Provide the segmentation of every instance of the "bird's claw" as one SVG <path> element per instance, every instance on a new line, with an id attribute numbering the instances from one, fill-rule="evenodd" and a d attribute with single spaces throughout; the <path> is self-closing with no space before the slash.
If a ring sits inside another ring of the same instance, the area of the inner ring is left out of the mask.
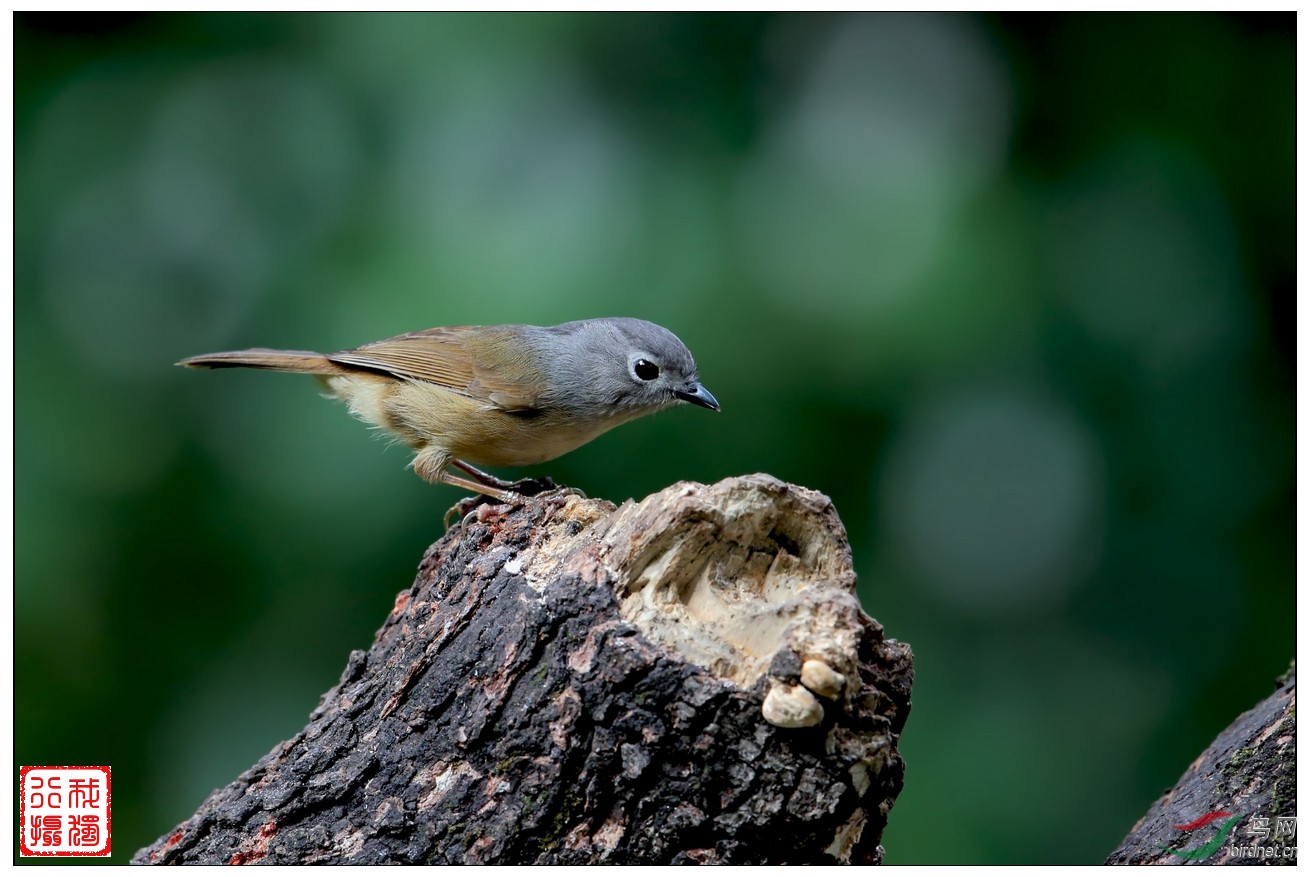
<path id="1" fill-rule="evenodd" d="M 505 484 L 503 489 L 527 497 L 532 497 L 560 489 L 553 479 L 548 476 L 534 478 L 526 478 L 518 481 Z"/>
<path id="2" fill-rule="evenodd" d="M 550 495 L 555 495 L 560 497 L 575 496 L 583 499 L 587 498 L 584 492 L 576 488 L 558 485 L 552 478 L 544 477 L 523 479 L 519 481 L 505 484 L 502 489 L 526 498 Z M 500 510 L 508 507 L 507 503 L 497 501 L 495 497 L 481 494 L 465 498 L 450 508 L 443 518 L 443 525 L 447 531 L 451 528 L 451 520 L 457 516 L 461 519 L 461 531 L 466 526 L 470 518 L 484 508 Z"/>
<path id="3" fill-rule="evenodd" d="M 442 520 L 447 532 L 450 528 L 450 522 L 457 514 L 460 519 L 459 527 L 462 534 L 471 521 L 483 522 L 493 515 L 507 512 L 512 508 L 511 504 L 499 502 L 493 497 L 479 495 L 466 498 L 450 508 Z"/>

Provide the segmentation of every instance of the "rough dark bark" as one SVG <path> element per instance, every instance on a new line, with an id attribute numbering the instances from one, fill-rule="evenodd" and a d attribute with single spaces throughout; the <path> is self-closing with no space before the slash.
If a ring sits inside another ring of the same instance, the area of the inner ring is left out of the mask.
<path id="1" fill-rule="evenodd" d="M 891 639 L 858 607 L 846 536 L 827 497 L 761 475 L 706 485 L 681 484 L 623 507 L 555 494 L 534 498 L 515 510 L 487 506 L 428 550 L 413 586 L 401 593 L 369 652 L 354 651 L 338 685 L 327 693 L 301 733 L 281 744 L 228 786 L 211 794 L 191 818 L 135 855 L 134 863 L 664 863 L 673 862 L 804 863 L 881 861 L 881 834 L 904 775 L 897 744 L 910 707 L 910 648 Z"/>
<path id="2" fill-rule="evenodd" d="M 1296 678 L 1295 665 L 1279 680 L 1277 690 L 1257 706 L 1238 717 L 1183 774 L 1175 785 L 1157 800 L 1108 859 L 1106 864 L 1214 864 L 1295 863 L 1295 856 L 1284 856 L 1287 847 L 1295 847 L 1295 838 L 1279 834 L 1279 817 L 1296 817 Z M 1224 813 L 1201 827 L 1186 828 L 1209 814 Z M 1260 827 L 1269 829 L 1263 836 L 1250 833 Z M 1264 857 L 1251 847 L 1265 848 Z"/>

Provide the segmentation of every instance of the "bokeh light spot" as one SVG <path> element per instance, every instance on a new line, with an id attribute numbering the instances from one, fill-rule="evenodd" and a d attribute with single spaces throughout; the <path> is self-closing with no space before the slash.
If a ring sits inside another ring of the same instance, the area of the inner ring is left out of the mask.
<path id="1" fill-rule="evenodd" d="M 885 487 L 879 498 L 882 518 L 899 556 L 942 603 L 965 612 L 996 613 L 1047 607 L 1081 583 L 1098 548 L 1102 484 L 1098 460 L 1086 427 L 1066 408 L 1033 392 L 1008 387 L 981 387 L 937 399 L 911 418 L 896 441 L 887 465 Z"/>

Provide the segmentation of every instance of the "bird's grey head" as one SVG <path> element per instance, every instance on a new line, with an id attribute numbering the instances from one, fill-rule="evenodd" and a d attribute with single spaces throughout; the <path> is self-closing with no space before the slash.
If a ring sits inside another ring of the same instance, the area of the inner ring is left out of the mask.
<path id="1" fill-rule="evenodd" d="M 571 409 L 576 415 L 630 418 L 685 401 L 716 411 L 720 408 L 713 395 L 700 384 L 695 362 L 684 344 L 669 330 L 650 322 L 632 318 L 604 318 L 563 324 L 548 329 L 556 355 L 550 369 L 563 392 L 555 402 Z"/>

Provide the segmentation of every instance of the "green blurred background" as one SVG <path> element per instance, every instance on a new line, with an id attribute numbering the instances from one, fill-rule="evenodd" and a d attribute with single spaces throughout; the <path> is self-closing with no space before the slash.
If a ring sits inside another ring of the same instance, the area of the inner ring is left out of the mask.
<path id="1" fill-rule="evenodd" d="M 671 483 L 762 471 L 830 494 L 849 529 L 866 609 L 916 650 L 914 708 L 902 743 L 908 777 L 885 836 L 888 863 L 1082 863 L 1099 861 L 1221 728 L 1267 693 L 1294 653 L 1295 17 L 1194 15 L 19 15 L 16 19 L 16 583 L 15 764 L 112 764 L 116 863 L 188 816 L 201 800 L 299 728 L 354 649 L 366 647 L 459 493 L 414 478 L 403 448 L 388 448 L 302 377 L 250 372 L 194 373 L 171 366 L 182 356 L 250 345 L 334 350 L 429 325 L 640 316 L 673 328 L 691 348 L 724 413 L 679 410 L 629 425 L 540 470 L 599 497 L 640 497 Z"/>

